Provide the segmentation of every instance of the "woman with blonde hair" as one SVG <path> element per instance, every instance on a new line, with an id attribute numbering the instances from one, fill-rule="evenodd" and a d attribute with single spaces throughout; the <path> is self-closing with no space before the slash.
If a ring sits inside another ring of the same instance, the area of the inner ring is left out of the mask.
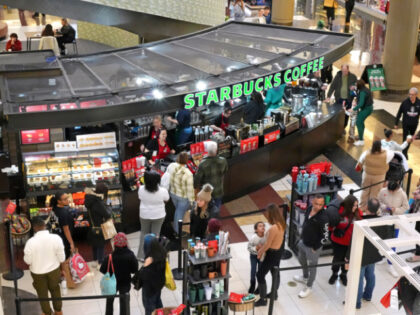
<path id="1" fill-rule="evenodd" d="M 274 204 L 269 204 L 266 208 L 268 221 L 271 225 L 266 234 L 266 241 L 258 251 L 257 258 L 261 260 L 265 253 L 265 257 L 257 273 L 257 278 L 260 297 L 259 301 L 256 302 L 255 306 L 263 306 L 267 305 L 267 287 L 265 277 L 270 270 L 273 276 L 273 269 L 275 266 L 279 266 L 282 254 L 284 238 L 286 227 L 286 223 L 280 208 Z"/>
<path id="2" fill-rule="evenodd" d="M 191 212 L 191 216 L 190 218 L 191 222 L 190 229 L 190 234 L 195 237 L 205 238 L 209 219 L 213 217 L 216 212 L 217 214 L 217 208 L 214 201 L 212 197 L 213 186 L 209 184 L 205 184 L 202 189 L 197 195 L 195 204 Z"/>

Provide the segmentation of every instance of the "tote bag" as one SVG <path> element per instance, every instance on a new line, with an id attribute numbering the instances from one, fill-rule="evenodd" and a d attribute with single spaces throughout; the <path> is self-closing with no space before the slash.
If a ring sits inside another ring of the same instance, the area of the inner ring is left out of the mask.
<path id="1" fill-rule="evenodd" d="M 109 255 L 107 270 L 106 274 L 103 276 L 100 282 L 100 286 L 102 295 L 115 295 L 117 290 L 116 289 L 117 286 L 116 281 L 114 268 L 112 260 L 112 254 Z M 110 266 L 112 267 L 112 277 L 109 272 Z"/>
<path id="2" fill-rule="evenodd" d="M 75 283 L 81 283 L 86 277 L 90 270 L 86 262 L 83 258 L 79 253 L 74 253 L 76 254 L 72 255 L 69 262 L 71 274 Z"/>

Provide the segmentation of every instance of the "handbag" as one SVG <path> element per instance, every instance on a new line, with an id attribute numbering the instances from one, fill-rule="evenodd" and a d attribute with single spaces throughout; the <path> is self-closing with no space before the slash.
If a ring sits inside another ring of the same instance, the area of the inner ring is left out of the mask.
<path id="1" fill-rule="evenodd" d="M 176 290 L 176 285 L 173 276 L 172 271 L 169 264 L 168 260 L 166 258 L 165 275 L 165 287 L 172 291 Z"/>
<path id="2" fill-rule="evenodd" d="M 102 295 L 115 295 L 117 290 L 117 286 L 114 268 L 112 260 L 112 254 L 110 254 L 109 257 L 108 262 L 107 271 L 100 281 L 100 286 Z M 112 267 L 112 277 L 109 272 L 110 266 Z"/>
<path id="3" fill-rule="evenodd" d="M 339 229 L 335 228 L 333 232 L 334 236 L 338 237 L 336 238 L 340 238 L 344 237 L 345 234 L 348 229 L 351 225 L 352 222 L 350 220 L 349 222 L 345 228 L 346 229 Z"/>
<path id="4" fill-rule="evenodd" d="M 112 239 L 117 233 L 114 223 L 112 218 L 108 219 L 108 220 L 101 224 L 101 227 L 104 238 L 106 240 Z"/>

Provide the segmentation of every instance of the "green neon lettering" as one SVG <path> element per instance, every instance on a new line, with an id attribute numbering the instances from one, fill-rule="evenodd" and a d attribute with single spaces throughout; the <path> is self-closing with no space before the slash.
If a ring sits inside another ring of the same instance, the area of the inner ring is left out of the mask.
<path id="1" fill-rule="evenodd" d="M 218 95 L 216 90 L 214 89 L 213 89 L 209 91 L 207 96 L 206 105 L 212 104 L 211 103 L 211 102 L 215 102 L 218 103 L 219 101 Z"/>
<path id="2" fill-rule="evenodd" d="M 231 89 L 228 85 L 227 87 L 222 87 L 220 90 L 220 102 L 224 102 L 224 101 L 232 99 L 231 98 Z"/>
<path id="3" fill-rule="evenodd" d="M 237 84 L 233 86 L 232 97 L 233 98 L 237 98 L 241 97 L 243 93 L 242 90 L 242 84 Z"/>
<path id="4" fill-rule="evenodd" d="M 199 92 L 195 94 L 195 96 L 198 100 L 198 106 L 200 107 L 204 105 L 204 95 L 205 95 L 208 93 L 205 91 L 201 92 Z"/>
<path id="5" fill-rule="evenodd" d="M 313 61 L 311 61 L 307 63 L 307 73 L 309 73 L 309 74 L 313 72 L 314 71 L 311 71 L 313 67 Z"/>
<path id="6" fill-rule="evenodd" d="M 244 95 L 247 96 L 251 94 L 254 90 L 254 81 L 252 80 L 250 81 L 248 81 L 244 83 Z"/>
<path id="7" fill-rule="evenodd" d="M 296 68 L 293 68 L 292 74 L 292 78 L 295 82 L 298 78 L 299 80 L 300 75 L 300 71 L 299 67 L 294 67 Z"/>
<path id="8" fill-rule="evenodd" d="M 302 64 L 300 68 L 301 74 L 301 76 L 305 76 L 307 74 L 305 73 L 306 71 L 307 64 Z"/>
<path id="9" fill-rule="evenodd" d="M 184 97 L 185 109 L 190 109 L 194 107 L 195 106 L 194 95 L 195 94 L 189 94 Z"/>
<path id="10" fill-rule="evenodd" d="M 273 75 L 270 75 L 264 78 L 264 90 L 267 90 L 273 88 L 272 81 Z"/>
<path id="11" fill-rule="evenodd" d="M 321 70 L 324 68 L 324 57 L 320 57 L 319 60 L 319 62 L 318 69 Z"/>
<path id="12" fill-rule="evenodd" d="M 315 72 L 319 70 L 318 67 L 318 59 L 314 60 L 313 68 L 313 72 Z"/>
<path id="13" fill-rule="evenodd" d="M 292 71 L 293 70 L 289 69 L 285 72 L 284 77 L 284 82 L 287 83 L 292 81 L 290 77 L 290 75 Z"/>
<path id="14" fill-rule="evenodd" d="M 276 73 L 274 76 L 274 82 L 273 86 L 276 87 L 280 86 L 281 84 L 281 73 Z"/>
<path id="15" fill-rule="evenodd" d="M 263 91 L 263 87 L 259 85 L 265 80 L 262 78 L 260 78 L 256 80 L 255 85 L 255 91 L 259 92 Z"/>

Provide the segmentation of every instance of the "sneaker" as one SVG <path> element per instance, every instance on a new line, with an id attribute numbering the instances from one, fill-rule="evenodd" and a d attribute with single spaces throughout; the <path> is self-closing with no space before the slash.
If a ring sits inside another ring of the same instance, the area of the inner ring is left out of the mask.
<path id="1" fill-rule="evenodd" d="M 309 296 L 312 292 L 312 289 L 309 287 L 305 287 L 305 289 L 301 291 L 300 292 L 298 295 L 300 298 L 305 298 Z"/>
<path id="2" fill-rule="evenodd" d="M 398 278 L 399 276 L 398 274 L 392 265 L 389 265 L 388 267 L 388 271 L 393 277 Z"/>
<path id="3" fill-rule="evenodd" d="M 370 302 L 371 302 L 371 299 L 368 299 L 364 297 L 361 298 L 365 301 Z"/>
<path id="4" fill-rule="evenodd" d="M 267 304 L 267 299 L 261 299 L 261 298 L 256 302 L 255 303 L 255 307 L 266 306 Z"/>
<path id="5" fill-rule="evenodd" d="M 302 275 L 295 275 L 293 278 L 295 281 L 300 283 L 307 284 L 308 279 L 303 277 Z"/>
<path id="6" fill-rule="evenodd" d="M 364 141 L 363 140 L 359 140 L 355 142 L 354 145 L 357 146 L 364 146 Z"/>
<path id="7" fill-rule="evenodd" d="M 333 285 L 336 281 L 338 277 L 338 275 L 336 274 L 332 274 L 330 278 L 329 279 L 328 283 L 331 285 Z"/>
<path id="8" fill-rule="evenodd" d="M 343 285 L 346 286 L 347 286 L 347 276 L 344 274 L 340 274 L 340 279 Z"/>

